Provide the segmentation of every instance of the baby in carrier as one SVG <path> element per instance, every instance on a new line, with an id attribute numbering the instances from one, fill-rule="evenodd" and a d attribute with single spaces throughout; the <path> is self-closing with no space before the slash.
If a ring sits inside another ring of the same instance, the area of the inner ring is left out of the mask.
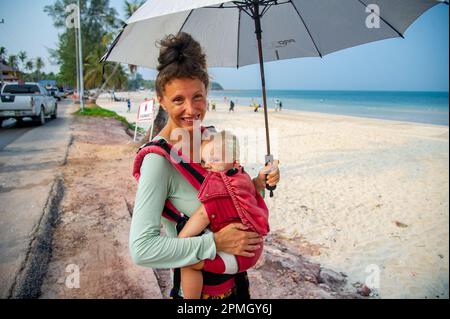
<path id="1" fill-rule="evenodd" d="M 268 221 L 268 209 L 262 197 L 256 190 L 250 177 L 239 164 L 239 150 L 237 138 L 229 132 L 223 131 L 213 135 L 212 139 L 203 142 L 201 146 L 202 154 L 202 165 L 208 172 L 198 194 L 198 198 L 202 204 L 189 219 L 179 234 L 179 237 L 190 237 L 198 235 L 208 226 L 215 233 L 229 224 L 238 222 L 247 226 L 250 231 L 254 231 L 265 237 L 269 230 Z M 219 251 L 214 260 L 205 260 L 195 264 L 181 268 L 181 283 L 185 299 L 200 299 L 203 283 L 202 270 L 214 273 L 225 274 L 233 274 L 245 271 L 254 266 L 261 255 L 263 249 L 262 242 L 258 249 L 254 251 L 254 257 L 234 256 Z"/>

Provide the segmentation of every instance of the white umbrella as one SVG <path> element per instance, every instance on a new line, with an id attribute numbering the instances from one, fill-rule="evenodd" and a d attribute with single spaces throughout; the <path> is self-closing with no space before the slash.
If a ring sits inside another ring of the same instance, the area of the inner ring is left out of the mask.
<path id="1" fill-rule="evenodd" d="M 270 151 L 264 71 L 263 62 L 292 58 L 322 56 L 340 50 L 366 43 L 389 38 L 402 37 L 408 27 L 423 13 L 440 2 L 448 5 L 448 1 L 427 0 L 245 0 L 224 2 L 215 0 L 149 0 L 132 15 L 105 55 L 102 60 L 120 62 L 152 68 L 156 68 L 159 51 L 155 43 L 166 35 L 187 32 L 199 41 L 207 56 L 208 67 L 239 67 L 256 63 L 260 64 L 265 121 L 267 150 L 266 162 L 273 160 Z"/>

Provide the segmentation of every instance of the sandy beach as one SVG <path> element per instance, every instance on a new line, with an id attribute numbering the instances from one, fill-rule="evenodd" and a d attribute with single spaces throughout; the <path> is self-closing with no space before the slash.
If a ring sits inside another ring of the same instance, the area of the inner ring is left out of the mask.
<path id="1" fill-rule="evenodd" d="M 347 274 L 349 283 L 371 283 L 381 298 L 449 298 L 449 127 L 287 110 L 280 112 L 270 111 L 269 122 L 271 130 L 272 152 L 279 159 L 282 178 L 273 198 L 265 197 L 270 210 L 271 233 L 297 249 L 300 254 L 329 268 Z M 218 100 L 217 111 L 207 112 L 204 125 L 214 125 L 218 129 L 228 129 L 239 135 L 244 164 L 251 176 L 255 175 L 264 157 L 265 149 L 263 111 L 256 113 L 250 107 L 237 105 L 234 113 L 229 113 L 227 105 Z M 112 102 L 108 95 L 101 95 L 96 104 L 127 117 L 130 122 L 134 122 L 138 105 L 147 97 L 154 97 L 147 92 L 134 93 L 118 93 L 117 96 L 130 97 L 133 102 L 131 113 L 126 113 L 126 102 Z"/>

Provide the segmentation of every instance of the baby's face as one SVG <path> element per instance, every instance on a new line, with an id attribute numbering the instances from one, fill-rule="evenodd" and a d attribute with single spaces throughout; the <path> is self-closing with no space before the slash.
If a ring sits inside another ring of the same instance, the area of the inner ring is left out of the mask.
<path id="1" fill-rule="evenodd" d="M 234 167 L 236 165 L 233 163 L 228 163 L 224 161 L 225 156 L 226 155 L 220 152 L 220 148 L 216 149 L 214 147 L 214 143 L 206 143 L 202 148 L 202 165 L 206 170 L 211 171 L 217 172 L 226 171 Z"/>
<path id="2" fill-rule="evenodd" d="M 212 159 L 210 160 L 205 160 L 203 166 L 206 170 L 211 171 L 218 172 L 227 171 L 235 166 L 234 165 L 233 163 L 225 163 L 220 160 Z"/>

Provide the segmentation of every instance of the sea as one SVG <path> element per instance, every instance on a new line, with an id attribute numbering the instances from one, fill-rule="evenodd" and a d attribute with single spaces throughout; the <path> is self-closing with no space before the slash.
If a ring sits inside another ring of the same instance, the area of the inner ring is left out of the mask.
<path id="1" fill-rule="evenodd" d="M 295 90 L 268 90 L 266 95 L 269 109 L 275 108 L 275 99 L 282 100 L 283 109 L 316 112 L 363 117 L 441 125 L 449 126 L 449 92 L 390 91 L 349 91 Z M 226 101 L 232 100 L 238 105 L 250 105 L 254 102 L 262 104 L 262 94 L 260 90 L 222 90 L 209 92 L 209 100 Z"/>

